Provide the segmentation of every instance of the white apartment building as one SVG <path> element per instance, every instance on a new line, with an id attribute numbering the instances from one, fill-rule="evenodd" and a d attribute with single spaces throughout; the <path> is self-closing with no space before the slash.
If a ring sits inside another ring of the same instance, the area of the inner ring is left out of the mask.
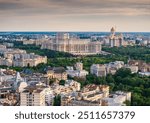
<path id="1" fill-rule="evenodd" d="M 117 91 L 109 97 L 104 98 L 103 101 L 104 103 L 102 104 L 109 106 L 125 106 L 125 101 L 131 101 L 131 92 L 127 92 Z"/>
<path id="2" fill-rule="evenodd" d="M 73 67 L 74 66 L 67 66 L 67 71 L 66 69 L 67 74 L 71 77 L 84 77 L 89 74 L 89 72 L 85 70 L 83 70 L 83 63 L 79 62 L 78 62 L 74 65 L 75 69 L 75 71 Z"/>
<path id="3" fill-rule="evenodd" d="M 124 67 L 124 62 L 122 61 L 114 61 L 116 62 L 111 62 L 105 65 L 108 67 L 119 69 L 123 67 Z"/>
<path id="4" fill-rule="evenodd" d="M 124 68 L 124 62 L 122 61 L 114 61 L 116 62 L 111 62 L 107 64 L 106 65 L 106 70 L 107 74 L 111 74 L 114 75 L 118 69 L 122 68 L 123 66 Z"/>
<path id="5" fill-rule="evenodd" d="M 85 70 L 77 71 L 79 70 L 66 70 L 67 74 L 71 77 L 84 77 L 89 74 L 89 72 Z"/>
<path id="6" fill-rule="evenodd" d="M 68 76 L 73 77 L 84 77 L 89 74 L 89 72 L 85 70 L 74 70 L 73 67 L 67 67 L 66 73 L 67 71 Z"/>
<path id="7" fill-rule="evenodd" d="M 124 68 L 124 62 L 122 61 L 114 61 L 116 62 L 111 62 L 107 64 L 93 64 L 90 68 L 90 73 L 95 75 L 98 76 L 102 77 L 103 76 L 107 76 L 105 75 L 110 74 L 114 75 L 118 69 L 122 68 L 123 66 Z"/>
<path id="8" fill-rule="evenodd" d="M 53 106 L 54 97 L 55 97 L 53 93 L 53 90 L 50 88 L 46 88 L 44 89 L 45 93 L 44 91 L 45 95 L 45 101 L 47 106 Z"/>
<path id="9" fill-rule="evenodd" d="M 90 73 L 95 75 L 98 76 L 103 77 L 101 76 L 106 76 L 106 66 L 102 64 L 93 64 L 90 68 Z"/>

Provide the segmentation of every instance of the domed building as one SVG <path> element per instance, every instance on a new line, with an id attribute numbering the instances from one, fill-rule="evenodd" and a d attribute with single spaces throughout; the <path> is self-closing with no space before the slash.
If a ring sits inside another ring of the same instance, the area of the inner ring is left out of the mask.
<path id="1" fill-rule="evenodd" d="M 116 30 L 113 26 L 111 29 L 111 32 L 114 36 L 116 31 Z"/>
<path id="2" fill-rule="evenodd" d="M 114 28 L 113 26 L 110 31 L 111 31 L 111 33 L 109 37 L 109 46 L 112 47 L 116 46 L 117 47 L 124 46 L 125 43 L 123 39 L 123 34 L 122 33 L 118 35 L 115 34 L 116 30 L 115 26 Z"/>

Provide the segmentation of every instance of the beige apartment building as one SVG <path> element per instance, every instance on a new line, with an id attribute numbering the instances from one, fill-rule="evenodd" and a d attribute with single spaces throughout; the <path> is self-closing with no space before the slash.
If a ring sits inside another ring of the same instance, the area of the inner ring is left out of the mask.
<path id="1" fill-rule="evenodd" d="M 98 106 L 102 105 L 101 99 L 102 100 L 104 98 L 108 97 L 109 95 L 109 86 L 105 85 L 97 85 L 91 84 L 86 86 L 82 89 L 82 90 L 77 93 L 76 97 L 68 96 L 66 96 L 62 97 L 61 101 L 61 105 L 64 106 Z"/>
<path id="2" fill-rule="evenodd" d="M 46 64 L 47 62 L 47 57 L 46 56 L 32 55 L 32 56 L 31 58 L 30 53 L 28 58 L 21 58 L 14 60 L 13 61 L 13 66 L 18 66 L 22 67 L 29 66 L 31 67 L 36 66 L 41 63 L 42 63 Z"/>
<path id="3" fill-rule="evenodd" d="M 25 90 L 21 92 L 20 95 L 20 105 L 23 106 L 48 106 L 53 105 L 53 97 L 54 99 L 53 90 L 49 87 L 41 85 L 37 85 L 35 86 L 29 86 L 23 89 Z"/>
<path id="4" fill-rule="evenodd" d="M 28 88 L 21 93 L 20 94 L 20 105 L 23 106 L 45 106 L 45 96 L 44 89 L 29 88 Z"/>
<path id="5" fill-rule="evenodd" d="M 47 71 L 46 77 L 48 77 L 50 79 L 54 79 L 54 78 L 58 81 L 63 80 L 67 80 L 67 73 L 63 67 L 53 67 L 55 68 L 49 67 Z"/>

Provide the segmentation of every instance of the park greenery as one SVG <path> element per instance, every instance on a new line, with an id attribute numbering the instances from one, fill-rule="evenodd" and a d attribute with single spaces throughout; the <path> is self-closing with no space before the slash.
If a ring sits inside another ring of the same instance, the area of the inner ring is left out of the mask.
<path id="1" fill-rule="evenodd" d="M 114 48 L 103 47 L 102 51 L 103 50 L 109 52 L 113 54 L 117 57 L 121 57 L 120 56 L 124 57 L 128 57 L 132 59 L 139 60 L 144 60 L 146 62 L 150 62 L 150 48 L 145 46 L 136 46 L 138 45 L 134 46 L 122 47 L 112 47 Z"/>

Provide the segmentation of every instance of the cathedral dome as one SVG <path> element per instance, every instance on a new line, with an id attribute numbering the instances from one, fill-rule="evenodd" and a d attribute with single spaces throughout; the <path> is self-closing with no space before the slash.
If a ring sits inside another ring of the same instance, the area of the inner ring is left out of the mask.
<path id="1" fill-rule="evenodd" d="M 115 32 L 116 31 L 114 27 L 112 27 L 111 30 L 111 32 Z"/>

